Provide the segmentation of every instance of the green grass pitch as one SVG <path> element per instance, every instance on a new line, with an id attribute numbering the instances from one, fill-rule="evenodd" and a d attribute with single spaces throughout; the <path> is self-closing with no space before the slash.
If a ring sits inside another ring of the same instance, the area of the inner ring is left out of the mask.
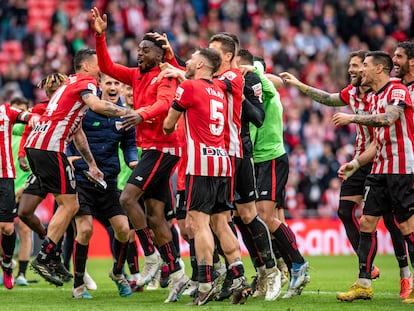
<path id="1" fill-rule="evenodd" d="M 404 305 L 399 298 L 399 270 L 395 257 L 386 255 L 380 255 L 375 258 L 375 263 L 381 270 L 380 278 L 373 282 L 374 294 L 373 300 L 363 301 L 356 301 L 349 303 L 336 301 L 335 293 L 347 290 L 357 278 L 357 258 L 353 256 L 310 256 L 306 258 L 310 263 L 310 271 L 311 281 L 301 295 L 288 300 L 280 298 L 272 302 L 266 302 L 263 298 L 249 298 L 245 305 L 231 305 L 229 300 L 222 302 L 210 302 L 204 306 L 198 307 L 192 307 L 185 305 L 192 300 L 187 296 L 183 296 L 177 303 L 163 304 L 164 299 L 168 296 L 168 289 L 161 289 L 134 293 L 132 297 L 126 298 L 119 297 L 115 285 L 107 276 L 112 262 L 108 259 L 90 259 L 87 264 L 88 271 L 98 285 L 98 289 L 90 292 L 94 299 L 84 300 L 71 298 L 71 284 L 66 284 L 60 288 L 50 285 L 42 280 L 38 283 L 25 287 L 16 286 L 12 291 L 0 286 L 0 310 L 39 310 L 43 311 L 54 310 L 99 310 L 122 311 L 133 310 L 158 311 L 187 310 L 194 308 L 217 311 L 226 310 L 247 310 L 252 311 L 275 310 L 282 311 L 304 310 L 308 311 L 319 310 L 412 310 L 414 306 L 410 305 Z M 249 259 L 245 258 L 246 277 L 250 280 L 254 273 L 252 265 Z M 41 278 L 29 271 L 27 279 Z M 190 274 L 190 265 L 186 257 L 186 272 Z M 282 292 L 281 297 L 286 289 L 286 286 Z"/>

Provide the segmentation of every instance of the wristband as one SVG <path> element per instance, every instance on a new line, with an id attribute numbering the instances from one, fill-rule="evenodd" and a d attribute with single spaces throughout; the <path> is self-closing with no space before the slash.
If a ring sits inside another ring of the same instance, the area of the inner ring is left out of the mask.
<path id="1" fill-rule="evenodd" d="M 355 158 L 349 163 L 352 164 L 355 170 L 357 170 L 360 166 L 360 165 L 359 161 Z"/>
<path id="2" fill-rule="evenodd" d="M 355 158 L 348 164 L 352 164 L 353 166 L 353 168 L 351 170 L 347 171 L 345 171 L 344 176 L 344 180 L 348 179 L 350 177 L 359 169 L 360 165 L 359 161 Z"/>

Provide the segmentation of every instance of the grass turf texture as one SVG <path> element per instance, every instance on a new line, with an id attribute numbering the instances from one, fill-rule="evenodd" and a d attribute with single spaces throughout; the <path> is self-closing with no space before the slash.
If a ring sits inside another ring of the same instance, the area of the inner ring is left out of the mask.
<path id="1" fill-rule="evenodd" d="M 307 257 L 311 267 L 310 271 L 311 281 L 306 287 L 301 295 L 290 299 L 281 299 L 271 302 L 265 302 L 263 297 L 257 298 L 250 297 L 245 305 L 231 305 L 229 300 L 222 302 L 209 302 L 206 306 L 192 307 L 185 305 L 192 300 L 187 296 L 182 296 L 179 302 L 167 304 L 162 303 L 168 295 L 168 289 L 161 289 L 134 293 L 132 297 L 122 298 L 118 296 L 116 285 L 107 276 L 112 262 L 108 259 L 89 259 L 87 265 L 88 271 L 98 285 L 98 291 L 89 291 L 94 299 L 71 299 L 71 290 L 72 284 L 66 284 L 62 287 L 58 288 L 43 281 L 24 287 L 16 286 L 11 290 L 7 290 L 4 286 L 0 287 L 0 310 L 95 310 L 109 310 L 113 311 L 122 310 L 155 310 L 159 311 L 176 310 L 189 310 L 189 308 L 198 308 L 206 310 L 237 310 L 262 311 L 263 309 L 292 311 L 297 310 L 304 310 L 308 311 L 319 310 L 412 310 L 413 306 L 403 304 L 399 298 L 399 270 L 395 257 L 386 255 L 376 256 L 375 263 L 381 270 L 380 278 L 373 282 L 374 296 L 373 300 L 360 300 L 350 303 L 337 301 L 335 296 L 337 292 L 346 291 L 357 278 L 357 258 L 353 256 L 319 256 Z M 246 274 L 250 282 L 254 272 L 249 258 L 244 258 Z M 41 278 L 29 270 L 27 274 L 28 279 Z M 186 272 L 190 276 L 190 264 L 186 257 Z M 280 297 L 282 297 L 287 288 L 285 286 Z"/>

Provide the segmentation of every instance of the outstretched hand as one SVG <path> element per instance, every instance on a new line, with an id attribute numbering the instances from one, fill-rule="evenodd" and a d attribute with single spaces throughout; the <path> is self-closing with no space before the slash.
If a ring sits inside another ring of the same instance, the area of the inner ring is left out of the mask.
<path id="1" fill-rule="evenodd" d="M 284 83 L 290 84 L 296 86 L 299 84 L 299 81 L 295 76 L 288 72 L 283 72 L 278 75 L 283 79 Z"/>
<path id="2" fill-rule="evenodd" d="M 94 6 L 91 10 L 92 20 L 92 27 L 95 31 L 96 33 L 101 34 L 105 32 L 107 28 L 107 15 L 105 14 L 102 15 L 102 18 L 101 16 L 98 9 L 95 7 Z"/>

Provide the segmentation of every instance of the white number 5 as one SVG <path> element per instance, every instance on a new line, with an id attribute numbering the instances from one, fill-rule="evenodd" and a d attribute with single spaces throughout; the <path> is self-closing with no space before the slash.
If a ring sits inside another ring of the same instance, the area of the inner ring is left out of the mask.
<path id="1" fill-rule="evenodd" d="M 210 120 L 215 121 L 215 124 L 210 124 L 210 130 L 213 135 L 218 136 L 223 132 L 224 127 L 224 123 L 223 106 L 224 106 L 222 102 L 215 100 L 211 99 L 213 100 L 210 100 Z"/>

